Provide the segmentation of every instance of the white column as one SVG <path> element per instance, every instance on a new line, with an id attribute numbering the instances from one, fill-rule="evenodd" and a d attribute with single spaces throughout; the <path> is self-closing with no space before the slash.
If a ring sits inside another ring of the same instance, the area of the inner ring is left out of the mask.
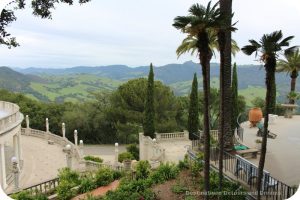
<path id="1" fill-rule="evenodd" d="M 19 163 L 20 158 L 19 155 L 19 151 L 18 147 L 19 149 L 18 142 L 18 137 L 19 136 L 15 135 L 13 137 L 13 143 L 14 153 L 14 157 L 16 157 Z"/>
<path id="2" fill-rule="evenodd" d="M 115 143 L 115 165 L 117 165 L 118 161 L 119 150 L 118 147 L 119 146 L 118 143 Z"/>
<path id="3" fill-rule="evenodd" d="M 27 114 L 26 116 L 26 127 L 27 129 L 30 128 L 29 116 Z"/>
<path id="4" fill-rule="evenodd" d="M 49 132 L 49 122 L 47 117 L 46 120 L 46 132 Z"/>
<path id="5" fill-rule="evenodd" d="M 78 145 L 78 134 L 77 130 L 74 130 L 74 142 L 77 147 Z"/>
<path id="6" fill-rule="evenodd" d="M 66 131 L 65 127 L 65 123 L 62 123 L 62 135 L 64 139 L 65 137 L 65 131 Z"/>
<path id="7" fill-rule="evenodd" d="M 0 143 L 0 152 L 1 156 L 0 163 L 0 175 L 2 188 L 5 189 L 7 186 L 6 179 L 6 175 L 5 160 L 5 154 L 4 143 Z"/>
<path id="8" fill-rule="evenodd" d="M 23 164 L 23 160 L 22 147 L 21 136 L 21 132 L 18 132 L 17 137 L 18 154 L 19 163 L 19 167 L 22 168 Z"/>

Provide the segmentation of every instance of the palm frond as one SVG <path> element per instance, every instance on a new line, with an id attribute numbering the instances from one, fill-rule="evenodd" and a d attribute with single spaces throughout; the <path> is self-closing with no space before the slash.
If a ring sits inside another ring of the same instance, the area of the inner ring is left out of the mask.
<path id="1" fill-rule="evenodd" d="M 291 55 L 298 51 L 299 53 L 299 48 L 298 50 L 299 46 L 293 46 L 289 48 L 284 51 L 284 55 L 287 56 Z"/>
<path id="2" fill-rule="evenodd" d="M 190 16 L 177 16 L 174 20 L 173 26 L 177 29 L 185 30 L 183 29 L 185 29 L 187 25 L 191 23 L 192 19 Z"/>
<path id="3" fill-rule="evenodd" d="M 291 36 L 287 37 L 280 42 L 279 45 L 280 46 L 289 46 L 289 44 L 290 40 L 294 38 L 294 36 Z"/>
<path id="4" fill-rule="evenodd" d="M 247 45 L 245 46 L 241 49 L 243 52 L 244 53 L 247 55 L 252 55 L 253 53 L 258 51 L 258 48 L 256 46 L 252 45 Z"/>

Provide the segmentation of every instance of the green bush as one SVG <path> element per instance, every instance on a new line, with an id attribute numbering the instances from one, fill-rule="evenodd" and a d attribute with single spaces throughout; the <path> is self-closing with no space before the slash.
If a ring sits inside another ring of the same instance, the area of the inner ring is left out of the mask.
<path id="1" fill-rule="evenodd" d="M 178 164 L 178 168 L 181 170 L 185 169 L 189 169 L 188 155 L 185 155 L 184 158 L 183 162 L 181 159 Z"/>
<path id="2" fill-rule="evenodd" d="M 145 179 L 149 176 L 150 172 L 150 169 L 151 167 L 148 161 L 146 160 L 147 161 L 142 160 L 144 161 L 140 161 L 137 163 L 136 170 L 136 179 Z"/>
<path id="3" fill-rule="evenodd" d="M 75 185 L 80 183 L 79 178 L 79 173 L 76 173 L 78 172 L 72 170 L 69 168 L 63 168 L 59 170 L 59 174 L 58 176 L 60 181 L 66 180 L 65 181 L 70 183 L 71 184 L 75 184 Z"/>
<path id="4" fill-rule="evenodd" d="M 176 177 L 179 173 L 179 168 L 174 164 L 167 163 L 165 164 L 161 164 L 150 176 L 150 177 L 154 183 L 162 183 L 166 181 L 171 179 L 175 179 Z"/>
<path id="5" fill-rule="evenodd" d="M 74 171 L 69 168 L 64 168 L 59 170 L 59 178 L 60 182 L 57 188 L 58 199 L 61 200 L 67 200 L 71 198 L 77 194 L 76 190 L 72 190 L 74 187 L 79 185 L 80 184 L 79 175 L 76 171 Z"/>
<path id="6" fill-rule="evenodd" d="M 115 180 L 119 179 L 124 176 L 124 171 L 122 171 L 114 170 L 113 173 L 113 180 Z"/>
<path id="7" fill-rule="evenodd" d="M 27 191 L 22 191 L 16 194 L 14 194 L 11 196 L 13 199 L 20 200 L 48 200 L 47 196 L 43 194 L 39 194 L 33 195 L 29 192 Z"/>
<path id="8" fill-rule="evenodd" d="M 87 177 L 83 177 L 80 181 L 80 184 L 78 190 L 79 193 L 85 193 L 90 191 L 96 188 L 96 184 L 95 181 L 92 176 L 85 176 Z"/>
<path id="9" fill-rule="evenodd" d="M 95 182 L 97 186 L 103 186 L 107 185 L 113 181 L 114 179 L 113 175 L 113 171 L 111 169 L 107 168 L 100 168 L 96 173 L 95 178 Z"/>
<path id="10" fill-rule="evenodd" d="M 123 162 L 125 160 L 130 160 L 134 159 L 133 155 L 131 153 L 127 152 L 122 152 L 124 153 L 119 154 L 118 159 L 119 162 Z"/>
<path id="11" fill-rule="evenodd" d="M 137 145 L 138 144 L 131 144 L 126 147 L 127 152 L 131 153 L 133 157 L 135 160 L 139 160 L 139 149 Z"/>
<path id="12" fill-rule="evenodd" d="M 92 156 L 86 156 L 85 155 L 84 160 L 96 162 L 101 163 L 103 163 L 103 159 L 98 157 Z"/>

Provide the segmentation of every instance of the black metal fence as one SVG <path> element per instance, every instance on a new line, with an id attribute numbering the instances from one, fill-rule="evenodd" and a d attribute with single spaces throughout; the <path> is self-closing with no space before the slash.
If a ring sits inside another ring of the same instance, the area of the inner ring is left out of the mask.
<path id="1" fill-rule="evenodd" d="M 255 199 L 256 189 L 256 183 L 258 175 L 258 167 L 254 164 L 243 158 L 237 155 L 233 155 L 227 152 L 223 152 L 223 158 L 224 174 L 230 179 L 241 183 L 248 188 L 250 192 L 246 199 Z M 268 171 L 264 170 L 262 183 L 261 190 L 261 194 L 264 199 L 275 200 L 279 200 L 286 199 L 292 196 L 296 192 L 296 188 L 291 187 L 284 183 L 272 177 Z M 216 147 L 212 147 L 210 151 L 211 161 L 211 165 L 213 168 L 217 168 L 219 163 L 219 156 L 220 150 Z M 194 159 L 195 155 L 190 149 L 188 152 L 190 158 Z"/>

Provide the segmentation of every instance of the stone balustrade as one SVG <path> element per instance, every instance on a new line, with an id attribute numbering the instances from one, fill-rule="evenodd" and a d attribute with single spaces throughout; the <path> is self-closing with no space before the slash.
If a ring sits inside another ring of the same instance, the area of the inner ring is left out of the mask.
<path id="1" fill-rule="evenodd" d="M 186 139 L 190 138 L 188 136 L 188 132 L 185 131 L 183 132 L 166 133 L 156 133 L 156 139 L 159 140 L 164 140 L 177 139 L 181 140 L 182 139 Z"/>
<path id="2" fill-rule="evenodd" d="M 21 122 L 23 120 L 23 116 L 20 112 L 19 110 L 19 106 L 10 102 L 0 101 L 0 111 L 7 113 L 7 115 L 1 118 L 0 121 L 0 134 L 2 134 L 4 133 L 11 128 L 16 124 Z"/>
<path id="3" fill-rule="evenodd" d="M 71 145 L 72 150 L 72 154 L 77 158 L 81 158 L 81 156 L 78 147 L 66 138 L 52 133 L 34 129 L 28 128 L 22 128 L 21 130 L 21 134 L 24 135 L 41 138 L 42 139 L 46 140 L 50 140 L 64 148 L 67 144 Z"/>

